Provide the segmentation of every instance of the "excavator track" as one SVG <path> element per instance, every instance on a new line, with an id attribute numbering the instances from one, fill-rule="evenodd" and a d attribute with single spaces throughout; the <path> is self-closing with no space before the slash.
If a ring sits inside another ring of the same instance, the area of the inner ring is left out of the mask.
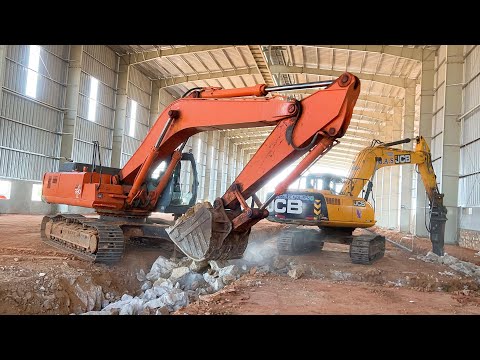
<path id="1" fill-rule="evenodd" d="M 72 254 L 81 259 L 92 262 L 110 264 L 117 262 L 122 258 L 125 246 L 124 236 L 122 230 L 119 226 L 103 222 L 97 219 L 87 218 L 82 215 L 76 214 L 61 214 L 63 215 L 45 216 L 41 224 L 41 235 L 44 242 L 54 247 Z M 95 247 L 95 251 L 91 252 L 86 249 L 78 245 L 60 238 L 51 233 L 47 234 L 47 228 L 55 223 L 59 223 L 63 221 L 62 229 L 72 232 L 80 232 L 86 234 L 90 237 L 94 236 L 96 242 Z"/>
<path id="2" fill-rule="evenodd" d="M 350 246 L 350 256 L 352 263 L 357 264 L 363 264 L 368 265 L 381 258 L 384 256 L 385 248 L 385 237 L 379 235 L 373 236 L 363 235 L 361 236 L 354 236 L 352 242 Z"/>
<path id="3" fill-rule="evenodd" d="M 307 253 L 311 251 L 316 247 L 322 250 L 324 242 L 317 241 L 313 244 L 312 239 L 308 239 L 309 235 L 304 229 L 288 229 L 281 233 L 277 239 L 277 249 L 280 255 L 293 255 Z"/>

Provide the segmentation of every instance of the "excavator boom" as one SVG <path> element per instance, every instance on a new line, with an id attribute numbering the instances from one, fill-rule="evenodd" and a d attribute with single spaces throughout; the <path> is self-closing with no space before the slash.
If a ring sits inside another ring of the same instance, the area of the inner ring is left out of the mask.
<path id="1" fill-rule="evenodd" d="M 250 88 L 236 89 L 203 88 L 190 91 L 182 98 L 170 104 L 159 117 L 140 146 L 122 169 L 101 168 L 99 172 L 87 166 L 68 172 L 48 173 L 44 175 L 42 197 L 47 202 L 94 208 L 101 217 L 99 221 L 115 219 L 135 219 L 139 222 L 148 217 L 152 211 L 156 211 L 180 161 L 187 155 L 181 152 L 190 136 L 203 131 L 259 127 L 277 125 L 222 197 L 215 200 L 214 206 L 196 205 L 181 218 L 167 232 L 176 245 L 186 254 L 196 260 L 240 257 L 245 249 L 251 226 L 268 215 L 265 204 L 261 204 L 255 194 L 270 178 L 302 156 L 306 155 L 297 168 L 298 175 L 312 162 L 331 148 L 337 138 L 342 137 L 347 130 L 360 89 L 360 80 L 347 72 L 334 81 L 303 84 L 303 87 L 327 87 L 300 101 L 264 96 L 278 89 L 259 85 Z M 42 224 L 45 237 L 65 243 L 73 243 L 76 249 L 83 248 L 94 253 L 98 247 L 94 239 L 99 230 L 92 230 L 88 242 L 76 241 L 83 233 L 80 225 L 67 227 L 63 222 L 85 223 L 83 219 L 64 220 L 57 217 Z M 161 177 L 155 183 L 150 180 L 153 170 L 164 160 L 167 164 Z M 251 209 L 245 201 L 251 196 L 259 206 Z M 55 221 L 63 223 L 54 227 Z M 126 226 L 124 221 L 120 226 Z"/>
<path id="2" fill-rule="evenodd" d="M 414 139 L 415 143 L 415 150 L 405 150 L 390 146 L 411 142 L 413 139 L 405 139 L 389 143 L 380 144 L 363 149 L 356 157 L 353 163 L 349 174 L 340 194 L 358 197 L 367 184 L 367 190 L 363 197 L 367 201 L 370 194 L 372 186 L 372 180 L 376 171 L 380 168 L 388 166 L 407 165 L 416 164 L 430 203 L 430 226 L 426 229 L 430 232 L 430 236 L 432 243 L 432 251 L 438 255 L 443 255 L 444 251 L 444 230 L 445 226 L 447 209 L 443 204 L 443 194 L 440 193 L 437 185 L 435 172 L 432 164 L 430 148 L 422 136 L 419 136 Z"/>

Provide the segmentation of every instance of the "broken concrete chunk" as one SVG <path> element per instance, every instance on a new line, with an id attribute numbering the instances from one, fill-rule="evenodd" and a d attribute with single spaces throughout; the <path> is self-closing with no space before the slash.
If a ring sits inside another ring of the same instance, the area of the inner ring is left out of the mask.
<path id="1" fill-rule="evenodd" d="M 173 291 L 171 292 L 166 294 L 161 297 L 161 298 L 164 302 L 169 310 L 175 311 L 179 309 L 188 305 L 188 297 L 185 291 Z"/>
<path id="2" fill-rule="evenodd" d="M 133 307 L 130 303 L 126 303 L 120 310 L 119 315 L 133 315 Z"/>
<path id="3" fill-rule="evenodd" d="M 455 263 L 459 260 L 458 259 L 445 253 L 446 254 L 442 257 L 441 258 L 441 262 L 446 265 L 450 265 Z"/>
<path id="4" fill-rule="evenodd" d="M 208 285 L 204 279 L 202 275 L 194 272 L 189 272 L 183 276 L 178 280 L 180 287 L 184 290 L 194 290 L 198 288 L 199 287 L 204 287 Z"/>
<path id="5" fill-rule="evenodd" d="M 218 274 L 221 278 L 222 277 L 226 275 L 231 275 L 235 277 L 238 275 L 239 275 L 239 268 L 235 265 L 229 265 L 218 270 Z"/>
<path id="6" fill-rule="evenodd" d="M 158 278 L 153 284 L 152 286 L 154 287 L 157 286 L 162 286 L 160 285 L 166 281 L 168 280 L 164 278 Z"/>
<path id="7" fill-rule="evenodd" d="M 154 299 L 157 298 L 157 294 L 155 290 L 152 287 L 151 289 L 147 289 L 141 297 L 144 301 L 149 301 Z"/>
<path id="8" fill-rule="evenodd" d="M 432 262 L 439 262 L 439 256 L 436 254 L 430 251 L 429 251 L 425 257 L 428 260 Z"/>
<path id="9" fill-rule="evenodd" d="M 152 282 L 147 280 L 148 281 L 145 281 L 141 287 L 141 290 L 144 291 L 145 291 L 151 288 L 152 286 Z"/>
<path id="10" fill-rule="evenodd" d="M 121 298 L 121 301 L 129 301 L 133 299 L 133 296 L 132 296 L 128 294 L 124 294 Z"/>
<path id="11" fill-rule="evenodd" d="M 200 262 L 194 261 L 193 260 L 189 267 L 191 271 L 199 273 L 206 269 L 208 266 L 209 265 L 207 260 L 203 260 L 205 261 L 198 261 Z"/>
<path id="12" fill-rule="evenodd" d="M 101 311 L 90 311 L 85 313 L 79 314 L 82 315 L 111 315 L 111 312 L 107 311 L 103 311 L 103 310 Z"/>
<path id="13" fill-rule="evenodd" d="M 351 278 L 352 277 L 352 273 L 344 272 L 336 270 L 330 270 L 332 280 L 347 280 Z M 375 270 L 379 271 L 376 269 L 371 269 L 371 270 Z M 373 271 L 372 273 L 376 273 L 377 272 Z"/>
<path id="14" fill-rule="evenodd" d="M 228 274 L 227 274 L 222 277 L 222 282 L 226 285 L 227 285 L 235 281 L 236 279 L 236 277 L 232 275 Z"/>
<path id="15" fill-rule="evenodd" d="M 135 298 L 131 300 L 129 304 L 132 306 L 132 313 L 133 315 L 137 315 L 143 311 L 144 307 L 144 301 L 141 299 L 137 297 L 135 297 Z"/>
<path id="16" fill-rule="evenodd" d="M 172 289 L 172 288 L 165 286 L 155 286 L 153 289 L 154 294 L 155 292 L 156 297 L 160 297 L 166 293 L 170 292 Z"/>
<path id="17" fill-rule="evenodd" d="M 456 271 L 460 272 L 467 275 L 471 275 L 472 274 L 472 270 L 467 266 L 466 266 L 464 262 L 460 261 L 459 262 L 452 264 L 449 267 Z"/>
<path id="18" fill-rule="evenodd" d="M 167 259 L 162 256 L 159 256 L 152 266 L 150 272 L 146 275 L 146 279 L 154 282 L 155 281 L 160 277 L 165 278 L 169 278 L 171 274 L 172 271 L 176 266 L 175 262 L 171 261 Z"/>
<path id="19" fill-rule="evenodd" d="M 228 262 L 224 260 L 212 260 L 208 262 L 212 270 L 213 269 L 214 271 L 218 271 L 222 268 L 227 266 L 228 264 Z"/>
<path id="20" fill-rule="evenodd" d="M 183 266 L 185 267 L 180 267 L 173 269 L 170 277 L 169 278 L 170 281 L 175 284 L 177 282 L 184 276 L 190 272 L 190 271 L 189 267 L 187 267 Z"/>
<path id="21" fill-rule="evenodd" d="M 169 315 L 169 311 L 167 307 L 163 306 L 164 307 L 161 307 L 157 309 L 156 310 L 155 315 Z"/>
<path id="22" fill-rule="evenodd" d="M 166 306 L 162 298 L 158 298 L 147 302 L 146 304 L 145 302 L 145 308 L 149 308 L 154 309 Z"/>
<path id="23" fill-rule="evenodd" d="M 146 280 L 146 275 L 143 269 L 140 269 L 140 270 L 136 275 L 138 281 L 142 282 Z"/>
<path id="24" fill-rule="evenodd" d="M 304 271 L 303 268 L 299 267 L 296 267 L 288 271 L 288 275 L 294 279 L 298 279 L 304 275 Z"/>
<path id="25" fill-rule="evenodd" d="M 204 280 L 212 287 L 213 291 L 218 291 L 224 287 L 224 285 L 222 280 L 223 279 L 217 276 L 216 277 L 211 275 L 207 273 L 204 273 L 203 276 Z"/>
<path id="26" fill-rule="evenodd" d="M 102 287 L 98 285 L 94 285 L 91 283 L 83 283 L 81 284 L 77 282 L 74 286 L 74 292 L 75 294 L 82 304 L 85 311 L 100 310 L 102 305 L 104 298 Z"/>

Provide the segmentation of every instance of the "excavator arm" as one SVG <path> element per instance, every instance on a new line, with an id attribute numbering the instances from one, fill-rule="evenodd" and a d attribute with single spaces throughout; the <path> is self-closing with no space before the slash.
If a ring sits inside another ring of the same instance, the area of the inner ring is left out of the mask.
<path id="1" fill-rule="evenodd" d="M 391 166 L 416 164 L 427 194 L 429 200 L 430 214 L 430 226 L 426 228 L 430 233 L 434 253 L 438 255 L 443 255 L 444 239 L 444 230 L 445 226 L 447 209 L 443 204 L 443 194 L 440 193 L 437 185 L 435 172 L 432 164 L 430 148 L 422 136 L 415 137 L 416 146 L 414 151 L 399 149 L 390 146 L 411 142 L 411 138 L 388 143 L 382 143 L 379 145 L 367 147 L 358 154 L 353 163 L 347 179 L 340 193 L 346 195 L 358 197 L 367 184 L 367 188 L 363 197 L 367 201 L 372 189 L 372 182 L 376 171 L 382 167 Z"/>
<path id="2" fill-rule="evenodd" d="M 159 117 L 140 146 L 122 169 L 111 169 L 107 172 L 90 171 L 86 166 L 81 171 L 46 173 L 44 177 L 42 196 L 48 202 L 94 208 L 104 218 L 145 219 L 154 211 L 182 156 L 182 150 L 190 136 L 200 132 L 211 130 L 249 128 L 277 125 L 221 198 L 215 200 L 213 207 L 209 204 L 201 204 L 193 207 L 167 231 L 170 237 L 184 253 L 196 260 L 237 258 L 241 257 L 246 246 L 251 226 L 268 215 L 266 207 L 273 198 L 262 204 L 255 194 L 267 181 L 297 159 L 304 156 L 295 170 L 276 190 L 277 195 L 283 192 L 309 165 L 333 146 L 337 138 L 342 137 L 347 130 L 360 89 L 360 80 L 347 72 L 333 81 L 270 87 L 263 85 L 238 89 L 201 88 L 190 91 L 182 98 L 170 104 Z M 279 97 L 265 97 L 270 92 L 290 89 L 296 88 L 325 87 L 301 101 L 289 100 Z M 168 164 L 153 188 L 149 178 L 153 171 L 163 160 Z M 258 207 L 249 207 L 245 201 L 251 196 Z M 90 249 L 95 249 L 95 242 L 91 240 Z M 47 236 L 52 233 L 46 224 Z M 62 235 L 61 241 L 71 241 Z"/>

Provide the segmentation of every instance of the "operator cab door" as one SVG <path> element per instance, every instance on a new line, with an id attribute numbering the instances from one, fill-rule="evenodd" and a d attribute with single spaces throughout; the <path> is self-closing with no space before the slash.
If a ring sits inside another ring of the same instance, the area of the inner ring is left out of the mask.
<path id="1" fill-rule="evenodd" d="M 182 153 L 182 157 L 173 172 L 172 177 L 168 183 L 162 195 L 158 201 L 155 211 L 171 213 L 178 215 L 184 214 L 188 209 L 196 203 L 198 186 L 199 185 L 196 165 L 194 157 L 192 153 Z M 163 171 L 167 168 L 167 162 L 162 162 L 157 169 L 160 169 L 158 179 L 160 179 Z"/>

